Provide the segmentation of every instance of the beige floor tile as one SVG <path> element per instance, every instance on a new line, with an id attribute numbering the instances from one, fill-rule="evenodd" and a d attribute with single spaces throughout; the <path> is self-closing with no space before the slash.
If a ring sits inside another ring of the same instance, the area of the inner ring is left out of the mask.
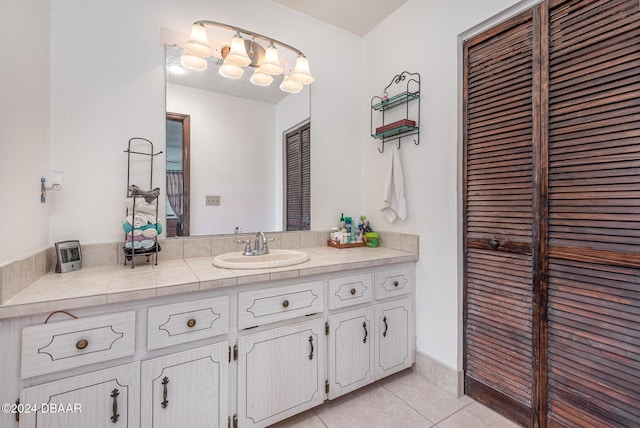
<path id="1" fill-rule="evenodd" d="M 297 415 L 292 417 L 281 422 L 275 424 L 270 427 L 272 428 L 326 428 L 326 426 L 319 417 L 315 414 L 314 410 L 310 410 Z"/>
<path id="2" fill-rule="evenodd" d="M 325 425 L 330 428 L 395 428 L 399 427 L 408 428 L 430 428 L 434 424 L 424 417 L 385 388 L 378 385 L 374 385 L 327 403 L 316 409 L 316 413 Z"/>
<path id="3" fill-rule="evenodd" d="M 471 398 L 464 396 L 458 398 L 440 389 L 412 370 L 407 370 L 383 381 L 382 385 L 426 418 L 437 423 L 473 402 Z"/>
<path id="4" fill-rule="evenodd" d="M 476 402 L 471 404 L 442 421 L 438 423 L 438 428 L 517 428 L 519 426 L 486 407 Z"/>

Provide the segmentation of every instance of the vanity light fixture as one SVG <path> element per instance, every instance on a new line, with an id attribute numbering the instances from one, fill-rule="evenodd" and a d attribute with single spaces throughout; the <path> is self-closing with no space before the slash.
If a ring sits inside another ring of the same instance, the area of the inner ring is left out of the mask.
<path id="1" fill-rule="evenodd" d="M 300 92 L 303 86 L 312 83 L 314 79 L 310 71 L 308 59 L 301 51 L 289 45 L 259 34 L 225 24 L 207 20 L 201 20 L 194 23 L 189 41 L 184 46 L 185 53 L 181 56 L 181 64 L 186 68 L 200 71 L 207 69 L 207 57 L 213 56 L 214 51 L 208 41 L 205 28 L 207 25 L 235 31 L 230 48 L 225 45 L 220 48 L 221 55 L 224 60 L 218 71 L 220 75 L 233 79 L 240 78 L 244 72 L 244 67 L 250 66 L 256 68 L 250 80 L 254 84 L 261 86 L 268 86 L 274 81 L 273 77 L 285 73 L 285 69 L 279 57 L 277 47 L 286 49 L 297 55 L 295 65 L 290 75 L 285 75 L 280 87 L 284 92 L 295 93 Z M 256 38 L 269 44 L 266 49 L 255 42 Z M 257 56 L 254 48 L 263 52 Z M 250 37 L 251 41 L 243 39 L 243 35 Z"/>

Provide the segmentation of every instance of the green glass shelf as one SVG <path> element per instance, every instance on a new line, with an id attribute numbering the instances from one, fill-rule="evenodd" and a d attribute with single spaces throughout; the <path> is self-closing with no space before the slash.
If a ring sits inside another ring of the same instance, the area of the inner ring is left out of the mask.
<path id="1" fill-rule="evenodd" d="M 419 98 L 419 92 L 404 92 L 391 97 L 387 100 L 378 102 L 377 104 L 372 105 L 372 109 L 379 111 L 387 110 L 398 106 Z"/>
<path id="2" fill-rule="evenodd" d="M 395 128 L 390 129 L 386 131 L 374 134 L 372 134 L 372 137 L 380 139 L 397 136 L 403 134 L 411 132 L 417 132 L 419 129 L 419 127 L 406 125 L 402 125 L 402 126 Z"/>

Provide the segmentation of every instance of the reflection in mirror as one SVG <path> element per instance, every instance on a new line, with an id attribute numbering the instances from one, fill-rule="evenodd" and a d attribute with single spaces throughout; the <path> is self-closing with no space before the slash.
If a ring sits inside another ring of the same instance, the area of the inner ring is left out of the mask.
<path id="1" fill-rule="evenodd" d="M 190 116 L 182 114 L 167 112 L 166 117 L 166 178 L 167 200 L 166 213 L 167 237 L 184 236 L 190 236 L 190 120 Z"/>
<path id="2" fill-rule="evenodd" d="M 246 72 L 241 79 L 227 79 L 218 74 L 221 58 L 207 57 L 208 65 L 204 72 L 178 68 L 182 49 L 167 45 L 166 52 L 166 112 L 190 117 L 190 159 L 189 178 L 183 170 L 184 180 L 190 179 L 189 195 L 183 195 L 189 202 L 187 212 L 179 215 L 183 237 L 187 223 L 187 235 L 231 234 L 237 226 L 246 232 L 265 231 L 299 230 L 310 229 L 309 218 L 297 220 L 294 226 L 286 226 L 285 219 L 290 206 L 296 205 L 292 199 L 296 197 L 311 199 L 309 189 L 296 192 L 285 191 L 287 171 L 287 165 L 291 165 L 291 154 L 285 148 L 288 135 L 300 128 L 309 126 L 310 88 L 306 85 L 298 94 L 288 94 L 277 87 L 284 76 L 274 76 L 274 84 L 264 88 L 250 83 L 251 72 Z M 171 159 L 167 156 L 167 171 L 178 169 Z M 300 165 L 300 170 L 309 175 L 308 160 L 306 166 Z M 207 205 L 209 200 L 219 201 L 219 205 Z M 169 121 L 166 139 L 169 145 Z M 168 217 L 167 224 L 174 221 Z M 172 206 L 166 212 L 171 213 Z"/>

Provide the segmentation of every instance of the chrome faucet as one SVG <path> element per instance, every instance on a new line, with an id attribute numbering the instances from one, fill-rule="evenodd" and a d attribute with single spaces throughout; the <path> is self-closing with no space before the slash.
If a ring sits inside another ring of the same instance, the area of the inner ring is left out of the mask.
<path id="1" fill-rule="evenodd" d="M 254 246 L 254 254 L 256 255 L 269 254 L 270 252 L 268 246 L 268 242 L 273 240 L 273 238 L 267 239 L 263 231 L 261 231 L 256 233 L 255 241 Z"/>
<path id="2" fill-rule="evenodd" d="M 255 237 L 254 248 L 255 249 L 251 250 L 251 240 L 237 240 L 238 244 L 239 243 L 245 244 L 245 248 L 242 254 L 246 256 L 262 255 L 270 253 L 268 246 L 268 242 L 274 240 L 274 238 L 266 238 L 264 232 L 257 232 Z"/>

